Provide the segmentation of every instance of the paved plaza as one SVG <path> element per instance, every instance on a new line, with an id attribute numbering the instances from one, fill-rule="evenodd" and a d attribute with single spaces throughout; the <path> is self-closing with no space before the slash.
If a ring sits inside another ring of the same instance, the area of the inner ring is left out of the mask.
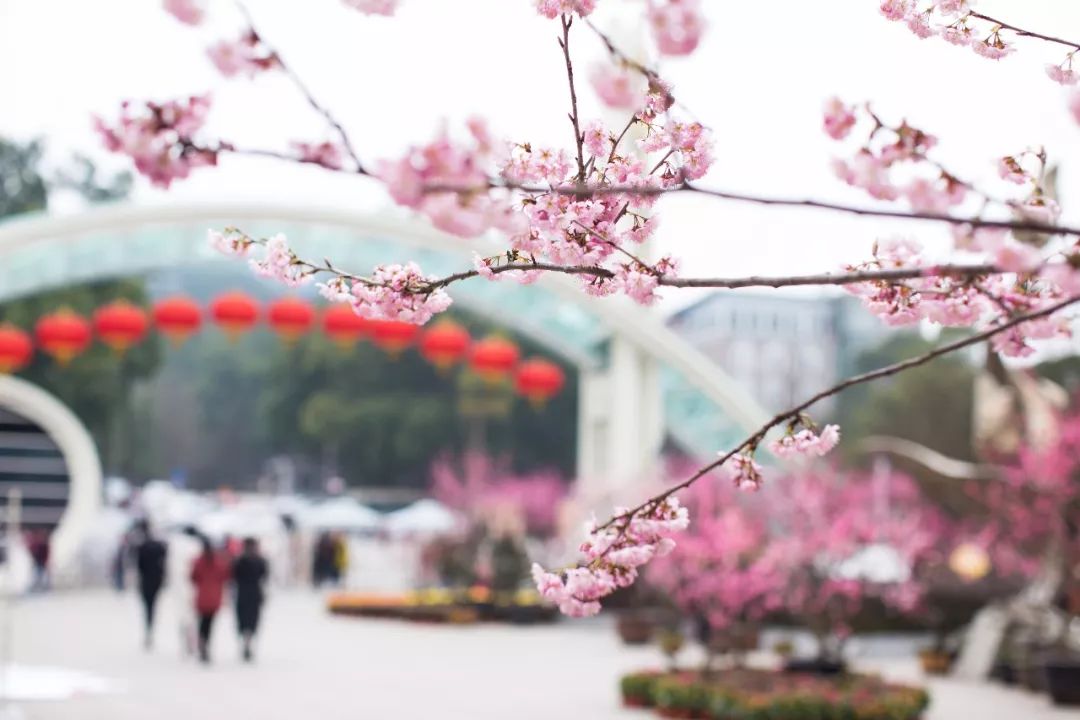
<path id="1" fill-rule="evenodd" d="M 559 718 L 590 720 L 645 719 L 655 715 L 619 708 L 616 681 L 622 672 L 658 664 L 660 657 L 654 649 L 622 647 L 608 621 L 564 622 L 554 626 L 528 628 L 493 625 L 461 627 L 413 625 L 396 622 L 332 617 L 325 613 L 318 595 L 303 592 L 275 595 L 270 602 L 258 660 L 253 666 L 240 663 L 231 617 L 224 613 L 215 632 L 215 663 L 206 668 L 182 657 L 175 615 L 167 602 L 162 606 L 157 646 L 150 654 L 140 648 L 139 611 L 134 596 L 95 591 L 23 599 L 14 607 L 11 644 L 16 673 L 47 675 L 57 683 L 81 688 L 65 699 L 8 701 L 6 717 L 27 720 L 277 720 L 431 720 L 521 720 Z M 1054 709 L 1041 697 L 992 685 L 939 680 L 930 682 L 933 704 L 927 720 L 1080 720 L 1080 713 Z M 918 679 L 914 664 L 906 660 L 882 660 L 873 667 L 899 679 Z M 13 681 L 14 691 L 26 693 L 25 681 Z"/>

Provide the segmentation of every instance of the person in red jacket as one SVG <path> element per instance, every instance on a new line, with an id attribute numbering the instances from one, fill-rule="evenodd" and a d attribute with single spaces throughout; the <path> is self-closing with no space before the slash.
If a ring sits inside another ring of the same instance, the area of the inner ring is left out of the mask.
<path id="1" fill-rule="evenodd" d="M 214 618 L 222 604 L 225 587 L 231 577 L 231 564 L 229 558 L 222 552 L 216 551 L 209 539 L 203 537 L 203 551 L 193 562 L 190 577 L 195 587 L 195 607 L 198 617 L 198 647 L 200 660 L 205 663 L 209 662 L 209 644 Z"/>

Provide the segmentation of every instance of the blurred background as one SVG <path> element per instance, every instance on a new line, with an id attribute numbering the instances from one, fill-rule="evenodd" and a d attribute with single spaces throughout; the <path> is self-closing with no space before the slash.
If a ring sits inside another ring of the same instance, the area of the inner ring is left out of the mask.
<path id="1" fill-rule="evenodd" d="M 531 590 L 530 563 L 556 567 L 573 557 L 585 519 L 643 499 L 739 442 L 770 416 L 843 378 L 919 354 L 960 335 L 930 327 L 889 329 L 841 291 L 670 291 L 654 309 L 587 297 L 568 282 L 458 284 L 453 311 L 423 328 L 341 314 L 308 289 L 291 292 L 206 248 L 206 230 L 236 223 L 252 234 L 285 232 L 301 253 L 354 270 L 412 258 L 437 275 L 467 267 L 499 241 L 448 239 L 391 203 L 377 183 L 265 158 L 227 156 L 166 191 L 151 186 L 101 147 L 90 119 L 114 116 L 121 102 L 213 92 L 212 135 L 272 149 L 322 137 L 322 122 L 282 76 L 230 82 L 214 71 L 204 47 L 243 26 L 239 10 L 219 2 L 203 27 L 185 28 L 151 1 L 0 0 L 0 316 L 0 506 L 4 514 L 0 713 L 13 718 L 177 716 L 537 718 L 559 712 L 590 718 L 641 717 L 647 704 L 681 717 L 833 717 L 790 708 L 790 696 L 843 697 L 856 718 L 909 718 L 924 717 L 1080 717 L 1064 705 L 1080 686 L 1075 617 L 1080 611 L 1076 343 L 1060 341 L 1016 365 L 979 346 L 818 404 L 814 420 L 840 423 L 845 441 L 826 465 L 790 468 L 768 458 L 768 486 L 748 499 L 712 477 L 687 498 L 695 521 L 685 542 L 597 619 L 563 621 Z M 980 185 L 999 186 L 995 158 L 1041 143 L 1055 164 L 1063 222 L 1074 224 L 1076 130 L 1059 87 L 1039 76 L 1052 57 L 1037 45 L 997 65 L 883 21 L 873 1 L 707 3 L 707 31 L 695 56 L 663 64 L 688 112 L 717 132 L 716 165 L 705 184 L 750 193 L 861 202 L 832 175 L 821 104 L 833 94 L 935 132 L 941 161 Z M 299 5 L 250 0 L 257 27 L 347 128 L 365 162 L 395 156 L 442 126 L 483 115 L 497 134 L 549 145 L 563 142 L 566 87 L 555 31 L 525 0 L 405 0 L 394 19 L 362 16 L 331 0 Z M 945 229 L 673 196 L 659 201 L 662 224 L 651 252 L 677 255 L 690 275 L 824 273 L 867 257 L 874 239 L 905 233 L 944 253 Z M 205 648 L 198 640 L 198 607 L 212 564 L 193 574 L 204 543 L 229 563 L 249 562 L 263 607 L 251 666 L 241 581 L 219 583 L 220 620 Z M 1052 0 L 984 1 L 979 10 L 1043 32 L 1080 35 L 1080 9 Z M 594 19 L 635 54 L 651 59 L 641 1 L 603 0 Z M 580 32 L 579 67 L 604 62 L 603 45 Z M 593 92 L 582 90 L 584 117 L 607 117 Z M 779 668 L 813 679 L 792 691 Z M 736 715 L 767 701 L 773 715 Z"/>

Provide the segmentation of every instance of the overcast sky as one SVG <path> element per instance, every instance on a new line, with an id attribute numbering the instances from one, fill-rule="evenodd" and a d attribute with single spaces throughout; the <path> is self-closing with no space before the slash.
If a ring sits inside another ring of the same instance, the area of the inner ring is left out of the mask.
<path id="1" fill-rule="evenodd" d="M 871 100 L 883 117 L 909 120 L 941 138 L 937 157 L 959 175 L 1005 192 L 995 173 L 995 158 L 1041 143 L 1064 164 L 1061 192 L 1066 221 L 1080 222 L 1073 196 L 1080 192 L 1080 132 L 1065 108 L 1065 92 L 1045 76 L 1044 65 L 1064 55 L 1041 42 L 1021 41 L 1016 55 L 995 63 L 935 39 L 923 41 L 879 15 L 876 0 L 768 1 L 703 0 L 711 23 L 701 48 L 692 58 L 665 62 L 662 73 L 675 82 L 677 95 L 700 120 L 715 129 L 717 160 L 707 184 L 731 190 L 866 203 L 862 196 L 832 178 L 828 159 L 842 151 L 820 132 L 822 102 L 834 93 L 849 101 Z M 363 159 L 397 155 L 408 143 L 428 139 L 444 118 L 454 122 L 473 114 L 485 115 L 499 135 L 542 143 L 563 143 L 567 135 L 565 77 L 555 40 L 558 24 L 536 16 L 531 0 L 404 0 L 398 18 L 368 18 L 333 0 L 247 0 L 261 31 L 348 128 Z M 288 140 L 328 138 L 322 124 L 283 78 L 267 74 L 254 82 L 222 79 L 206 59 L 203 48 L 215 39 L 236 34 L 241 19 L 228 1 L 212 0 L 209 24 L 192 30 L 163 13 L 157 0 L 0 0 L 0 136 L 46 137 L 55 153 L 78 150 L 103 156 L 89 126 L 90 113 L 114 114 L 121 99 L 166 98 L 211 90 L 216 96 L 210 131 L 249 144 L 283 148 Z M 660 247 L 685 259 L 685 275 L 781 274 L 830 270 L 842 262 L 864 259 L 874 238 L 899 232 L 932 241 L 944 237 L 941 227 L 857 219 L 807 211 L 767 209 L 690 197 L 663 200 Z M 235 199 L 378 210 L 390 204 L 376 183 L 265 160 L 226 157 L 218 169 L 198 171 L 166 194 L 139 183 L 135 201 L 150 204 Z M 1080 38 L 1080 3 L 1073 0 L 982 0 L 978 9 L 1032 29 Z M 641 0 L 601 0 L 597 22 L 633 38 L 627 19 L 638 16 Z M 582 69 L 603 56 L 597 41 L 582 30 L 573 42 Z M 588 119 L 602 112 L 589 89 L 584 90 L 583 115 Z"/>

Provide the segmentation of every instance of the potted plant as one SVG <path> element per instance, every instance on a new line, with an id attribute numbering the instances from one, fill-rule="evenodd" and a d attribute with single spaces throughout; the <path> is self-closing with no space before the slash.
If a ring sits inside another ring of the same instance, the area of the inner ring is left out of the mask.
<path id="1" fill-rule="evenodd" d="M 657 640 L 661 650 L 667 658 L 669 670 L 673 672 L 677 669 L 677 655 L 684 645 L 685 638 L 682 632 L 676 627 L 665 627 L 658 632 L 657 636 Z"/>
<path id="2" fill-rule="evenodd" d="M 623 643 L 629 645 L 643 645 L 650 642 L 656 629 L 654 620 L 651 613 L 643 608 L 628 608 L 621 611 L 618 615 L 616 623 L 616 630 Z"/>

